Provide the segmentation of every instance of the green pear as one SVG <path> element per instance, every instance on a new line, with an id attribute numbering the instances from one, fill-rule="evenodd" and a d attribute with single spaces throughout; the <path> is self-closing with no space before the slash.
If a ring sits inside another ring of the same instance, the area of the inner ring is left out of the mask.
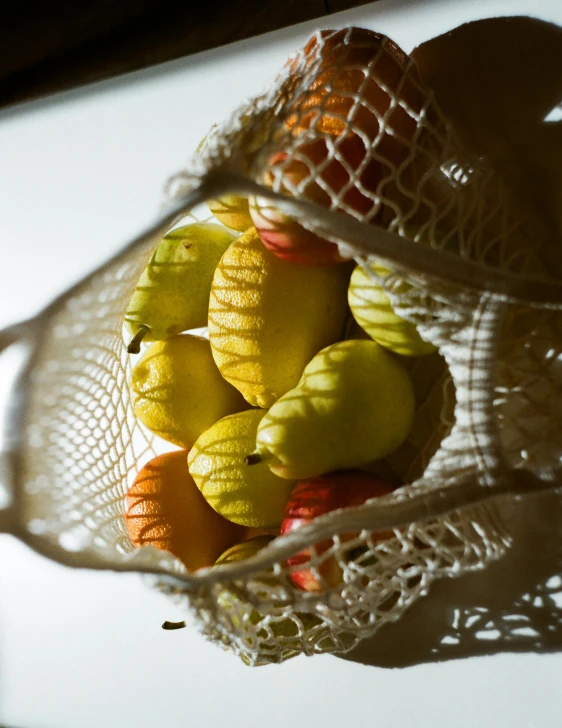
<path id="1" fill-rule="evenodd" d="M 373 340 L 398 354 L 405 356 L 425 356 L 433 353 L 437 350 L 434 345 L 422 339 L 414 323 L 401 318 L 394 310 L 392 304 L 383 287 L 374 280 L 361 266 L 357 266 L 351 277 L 348 293 L 348 301 L 353 317 L 360 326 Z M 382 278 L 386 278 L 391 271 L 377 264 L 370 263 L 373 272 Z M 405 294 L 412 288 L 408 283 L 402 282 L 399 292 Z"/>
<path id="2" fill-rule="evenodd" d="M 406 371 L 396 357 L 372 340 L 348 340 L 328 347 L 319 352 L 305 368 L 299 384 L 276 401 L 258 425 L 255 452 L 245 459 L 248 465 L 265 460 L 272 472 L 283 478 L 304 479 L 343 469 L 360 467 L 382 458 L 396 450 L 406 438 L 412 425 L 415 401 L 412 383 Z"/>
<path id="3" fill-rule="evenodd" d="M 237 235 L 217 224 L 199 222 L 177 228 L 167 233 L 154 252 L 142 274 L 128 306 L 125 318 L 126 326 L 134 337 L 128 349 L 130 353 L 138 353 L 141 340 L 152 341 L 164 340 L 187 330 L 206 326 L 211 285 L 216 267 L 226 249 Z"/>
<path id="4" fill-rule="evenodd" d="M 247 640 L 252 646 L 254 642 L 252 634 L 255 630 L 256 636 L 262 640 L 261 649 L 271 648 L 271 636 L 275 642 L 280 639 L 280 645 L 284 650 L 286 659 L 291 654 L 297 655 L 300 650 L 301 636 L 311 629 L 318 626 L 322 623 L 319 617 L 311 613 L 296 612 L 292 615 L 284 618 L 275 617 L 269 619 L 245 602 L 233 591 L 225 587 L 219 594 L 217 600 L 219 606 L 228 612 L 233 625 L 238 632 L 247 632 Z M 273 536 L 258 536 L 233 546 L 225 551 L 214 565 L 223 565 L 237 562 L 250 558 L 256 554 L 273 540 Z M 281 581 L 274 576 L 272 566 L 266 570 L 271 576 L 264 576 L 260 575 L 259 580 L 274 589 L 277 584 L 281 585 Z M 270 634 L 266 627 L 269 623 Z"/>

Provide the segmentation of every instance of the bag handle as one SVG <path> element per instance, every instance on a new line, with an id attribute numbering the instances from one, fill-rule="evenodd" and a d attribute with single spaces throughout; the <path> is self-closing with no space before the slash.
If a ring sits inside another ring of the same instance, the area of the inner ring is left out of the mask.
<path id="1" fill-rule="evenodd" d="M 8 533 L 16 535 L 19 529 L 16 504 L 17 498 L 14 486 L 14 472 L 20 446 L 21 429 L 19 416 L 23 409 L 23 403 L 18 393 L 19 389 L 16 385 L 10 394 L 7 410 L 4 415 L 3 429 L 4 441 L 0 454 L 0 484 L 4 486 L 11 501 L 8 505 L 0 509 L 0 533 Z M 14 344 L 30 342 L 33 331 L 35 319 L 28 319 L 11 325 L 0 331 L 0 355 Z"/>
<path id="2" fill-rule="evenodd" d="M 236 172 L 232 172 L 227 169 L 218 169 L 207 173 L 201 180 L 197 189 L 189 191 L 183 199 L 183 204 L 186 208 L 200 202 L 227 194 L 256 195 L 274 202 L 283 213 L 295 218 L 307 229 L 332 242 L 344 241 L 351 257 L 374 255 L 398 273 L 415 274 L 436 279 L 445 284 L 454 284 L 477 294 L 488 293 L 508 303 L 519 304 L 535 307 L 562 310 L 562 283 L 535 279 L 505 271 L 459 257 L 452 253 L 420 245 L 406 238 L 373 225 L 368 225 L 340 212 L 332 211 L 307 201 L 295 199 L 273 191 Z M 181 191 L 177 196 L 180 200 Z"/>

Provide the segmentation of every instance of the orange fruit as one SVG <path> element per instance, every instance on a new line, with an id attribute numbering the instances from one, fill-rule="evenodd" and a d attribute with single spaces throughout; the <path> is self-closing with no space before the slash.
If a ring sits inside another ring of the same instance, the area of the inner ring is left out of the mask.
<path id="1" fill-rule="evenodd" d="M 127 494 L 126 526 L 133 544 L 137 546 L 150 545 L 171 553 L 183 562 L 187 569 L 191 571 L 213 565 L 218 557 L 228 548 L 243 539 L 246 529 L 226 520 L 210 507 L 189 475 L 186 450 L 181 450 L 156 457 L 141 469 Z"/>
<path id="2" fill-rule="evenodd" d="M 416 130 L 416 120 L 397 101 L 401 102 L 415 114 L 421 113 L 427 98 L 416 69 L 408 55 L 387 37 L 369 30 L 355 27 L 336 31 L 324 30 L 314 35 L 303 49 L 306 65 L 302 80 L 306 84 L 306 93 L 302 95 L 295 106 L 295 112 L 287 121 L 287 125 L 298 134 L 307 128 L 334 136 L 349 135 L 349 125 L 372 141 L 379 135 L 381 118 L 393 134 L 385 133 L 379 141 L 379 154 L 382 146 L 389 158 L 396 162 L 403 153 Z M 316 72 L 311 83 L 306 76 L 313 68 Z"/>

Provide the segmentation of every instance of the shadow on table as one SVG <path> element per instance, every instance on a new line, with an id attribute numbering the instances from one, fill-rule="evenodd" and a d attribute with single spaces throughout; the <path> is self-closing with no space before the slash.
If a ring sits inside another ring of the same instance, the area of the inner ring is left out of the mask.
<path id="1" fill-rule="evenodd" d="M 456 579 L 441 580 L 431 587 L 429 595 L 418 602 L 396 623 L 387 625 L 341 658 L 375 666 L 398 667 L 506 652 L 554 652 L 562 650 L 562 506 L 562 498 L 555 494 L 529 496 L 515 506 L 515 513 L 508 521 L 513 527 L 515 542 L 505 558 L 484 570 Z"/>
<path id="2" fill-rule="evenodd" d="M 562 271 L 562 245 L 557 244 L 562 234 L 562 28 L 529 18 L 500 18 L 469 23 L 421 45 L 413 53 L 423 78 L 432 87 L 439 103 L 465 144 L 494 167 L 520 203 L 548 228 L 555 243 L 549 253 L 552 270 Z M 513 516 L 507 521 L 515 542 L 505 558 L 480 572 L 435 583 L 426 598 L 420 600 L 397 623 L 385 626 L 341 658 L 375 666 L 397 667 L 505 652 L 554 652 L 562 650 L 562 496 L 551 493 L 526 498 L 513 506 Z"/>

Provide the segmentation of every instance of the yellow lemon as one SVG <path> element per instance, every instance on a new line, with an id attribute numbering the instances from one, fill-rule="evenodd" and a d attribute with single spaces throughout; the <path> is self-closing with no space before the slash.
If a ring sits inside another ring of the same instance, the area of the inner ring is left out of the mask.
<path id="1" fill-rule="evenodd" d="M 247 559 L 253 556 L 272 541 L 274 540 L 274 536 L 262 535 L 241 542 L 229 547 L 216 561 L 215 565 L 231 563 Z"/>
<path id="2" fill-rule="evenodd" d="M 206 204 L 213 215 L 224 225 L 229 228 L 239 231 L 244 231 L 253 224 L 249 211 L 249 202 L 247 197 L 235 195 L 224 195 L 219 198 L 212 200 L 208 200 Z M 215 134 L 218 130 L 219 126 L 215 123 L 211 128 L 209 134 L 204 137 L 198 145 L 197 150 L 200 154 L 205 148 L 209 138 Z"/>
<path id="3" fill-rule="evenodd" d="M 133 369 L 131 383 L 135 416 L 151 431 L 166 440 L 186 449 L 190 448 L 199 435 L 224 416 L 244 409 L 248 406 L 237 390 L 222 378 L 214 362 L 208 340 L 201 337 L 183 334 L 164 341 L 151 344 Z"/>
<path id="4" fill-rule="evenodd" d="M 244 458 L 255 449 L 257 428 L 266 411 L 254 409 L 224 417 L 203 433 L 194 444 L 188 456 L 189 472 L 207 501 L 223 517 L 238 524 L 251 527 L 273 528 L 281 524 L 285 507 L 295 482 L 283 479 L 272 473 L 266 464 L 262 463 L 252 466 L 245 465 Z"/>
<path id="5" fill-rule="evenodd" d="M 248 198 L 234 195 L 226 195 L 215 200 L 211 200 L 206 203 L 209 209 L 213 214 L 221 223 L 229 228 L 239 231 L 244 231 L 253 224 L 250 215 Z"/>
<path id="6" fill-rule="evenodd" d="M 347 310 L 346 297 L 349 274 L 346 266 L 319 267 L 301 266 L 281 260 L 264 247 L 254 228 L 250 228 L 227 249 L 216 269 L 212 284 L 209 308 L 209 336 L 214 357 L 221 374 L 239 390 L 250 404 L 266 408 L 297 384 L 306 365 L 318 351 L 339 339 L 342 333 Z"/>
<path id="7" fill-rule="evenodd" d="M 421 356 L 431 354 L 436 351 L 436 347 L 432 344 L 423 340 L 414 324 L 400 317 L 394 310 L 389 298 L 381 285 L 376 282 L 361 266 L 357 266 L 351 277 L 348 293 L 348 302 L 354 318 L 361 328 L 377 343 L 398 354 L 406 356 Z M 374 273 L 383 278 L 390 274 L 390 270 L 375 264 L 371 264 Z M 410 287 L 408 283 L 403 283 L 402 290 L 406 293 Z"/>

